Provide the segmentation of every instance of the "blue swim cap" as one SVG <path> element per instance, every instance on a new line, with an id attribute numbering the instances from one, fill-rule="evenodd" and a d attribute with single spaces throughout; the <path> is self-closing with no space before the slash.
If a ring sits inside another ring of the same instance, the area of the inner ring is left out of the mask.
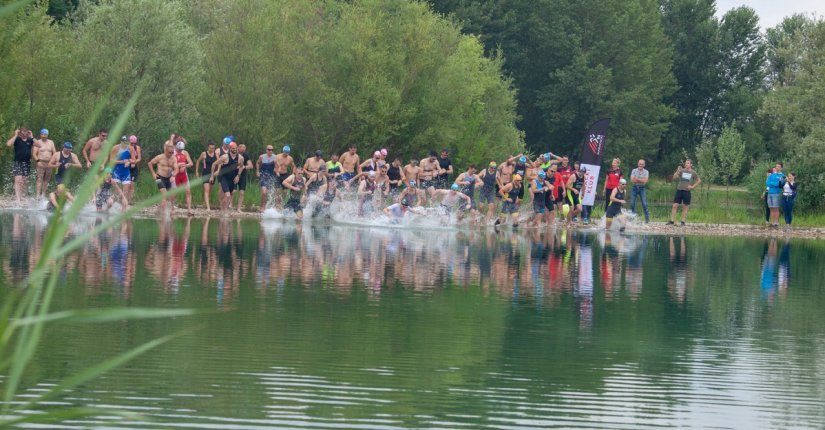
<path id="1" fill-rule="evenodd" d="M 43 135 L 47 135 L 49 134 L 49 130 L 45 128 L 44 128 L 40 130 L 40 134 Z"/>
<path id="2" fill-rule="evenodd" d="M 458 184 L 454 183 L 453 185 L 452 183 L 451 189 L 455 191 L 458 191 L 460 188 Z"/>
<path id="3" fill-rule="evenodd" d="M 230 137 L 225 137 L 223 140 L 223 144 L 226 145 L 230 144 L 232 140 Z"/>
<path id="4" fill-rule="evenodd" d="M 284 147 L 283 145 L 282 151 L 285 153 L 290 153 L 291 149 L 289 145 L 285 145 Z"/>
<path id="5" fill-rule="evenodd" d="M 519 161 L 523 163 L 527 162 L 527 157 L 525 156 L 521 156 L 519 160 Z"/>
<path id="6" fill-rule="evenodd" d="M 72 143 L 68 141 L 67 141 L 63 143 L 63 148 L 71 150 L 73 147 Z"/>
<path id="7" fill-rule="evenodd" d="M 229 135 L 227 136 L 230 140 L 231 141 L 235 141 L 235 136 L 233 135 Z"/>
<path id="8" fill-rule="evenodd" d="M 550 154 L 549 152 L 544 154 L 544 159 L 546 160 L 550 160 L 551 156 L 551 152 Z"/>
<path id="9" fill-rule="evenodd" d="M 539 177 L 544 178 L 546 177 L 546 175 L 545 171 L 541 170 L 539 170 L 538 175 Z"/>

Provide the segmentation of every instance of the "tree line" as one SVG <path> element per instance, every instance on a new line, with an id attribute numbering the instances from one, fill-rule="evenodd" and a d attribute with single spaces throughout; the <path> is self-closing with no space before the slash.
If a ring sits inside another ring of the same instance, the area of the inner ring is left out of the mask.
<path id="1" fill-rule="evenodd" d="M 825 195 L 824 139 L 825 21 L 812 16 L 794 15 L 764 32 L 753 8 L 736 7 L 717 19 L 715 0 L 393 0 L 317 1 L 143 0 L 53 0 L 28 7 L 0 21 L 0 86 L 0 125 L 4 131 L 24 123 L 78 139 L 91 112 L 101 109 L 100 124 L 110 122 L 138 86 L 145 88 L 129 127 L 147 146 L 158 145 L 173 129 L 198 142 L 232 133 L 257 151 L 265 144 L 290 144 L 302 151 L 340 151 L 353 142 L 366 150 L 383 147 L 402 157 L 420 156 L 432 149 L 449 147 L 456 163 L 479 163 L 521 151 L 578 154 L 583 133 L 596 118 L 612 117 L 606 157 L 647 158 L 653 171 L 669 172 L 680 158 L 698 156 L 730 171 L 717 175 L 719 183 L 740 183 L 749 172 L 757 183 L 760 163 L 781 160 L 798 172 L 803 186 L 799 202 L 802 208 L 822 207 Z M 740 140 L 745 150 L 738 163 L 729 159 L 739 153 Z"/>

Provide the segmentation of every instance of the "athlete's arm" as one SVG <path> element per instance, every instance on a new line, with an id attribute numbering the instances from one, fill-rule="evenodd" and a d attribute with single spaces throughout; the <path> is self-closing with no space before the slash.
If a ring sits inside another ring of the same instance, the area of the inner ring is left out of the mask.
<path id="1" fill-rule="evenodd" d="M 204 150 L 199 156 L 195 163 L 195 172 L 196 176 L 200 176 L 200 170 L 202 163 L 202 162 L 205 158 L 206 153 Z"/>
<path id="2" fill-rule="evenodd" d="M 188 168 L 193 166 L 194 164 L 192 160 L 188 151 L 184 151 L 184 153 L 186 157 L 186 163 L 185 168 Z"/>
<path id="3" fill-rule="evenodd" d="M 142 152 L 140 148 L 136 145 L 133 152 L 132 153 L 134 158 L 132 162 L 135 166 L 136 165 L 142 161 Z"/>
<path id="4" fill-rule="evenodd" d="M 213 162 L 211 176 L 213 180 L 215 175 L 218 172 L 221 167 L 222 166 L 228 162 L 228 155 L 221 155 L 214 163 Z"/>
<path id="5" fill-rule="evenodd" d="M 59 167 L 59 156 L 60 152 L 55 152 L 52 156 L 48 163 L 48 167 L 51 168 L 55 168 Z"/>
<path id="6" fill-rule="evenodd" d="M 256 161 L 255 165 L 256 175 L 258 177 L 260 177 L 260 166 L 261 168 L 263 154 L 261 154 Z"/>
<path id="7" fill-rule="evenodd" d="M 89 152 L 91 148 L 93 138 L 87 141 L 84 145 L 81 152 L 87 164 L 87 168 L 91 166 L 91 162 L 89 158 Z"/>
<path id="8" fill-rule="evenodd" d="M 77 155 L 73 153 L 71 154 L 72 162 L 70 165 L 70 166 L 78 168 L 81 168 L 82 166 Z"/>
<path id="9" fill-rule="evenodd" d="M 694 173 L 695 179 L 696 177 L 696 182 L 691 186 L 690 187 L 691 190 L 696 187 L 702 182 L 700 177 Z"/>
<path id="10" fill-rule="evenodd" d="M 148 164 L 147 164 L 150 171 L 150 173 L 154 179 L 155 179 L 159 178 L 154 169 L 154 165 L 158 163 L 160 159 L 161 155 L 159 155 L 150 160 Z"/>
<path id="11" fill-rule="evenodd" d="M 9 147 L 13 146 L 15 140 L 19 132 L 19 129 L 16 129 L 11 137 L 6 143 L 7 146 Z"/>
<path id="12" fill-rule="evenodd" d="M 291 190 L 296 191 L 300 191 L 300 188 L 297 187 L 293 185 L 295 177 L 294 174 L 288 177 L 288 178 L 284 180 L 282 184 Z"/>

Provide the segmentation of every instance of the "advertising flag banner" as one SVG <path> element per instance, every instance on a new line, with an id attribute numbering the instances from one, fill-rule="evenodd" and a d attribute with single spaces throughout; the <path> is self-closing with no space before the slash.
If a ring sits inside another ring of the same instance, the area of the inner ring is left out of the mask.
<path id="1" fill-rule="evenodd" d="M 600 170 L 605 147 L 607 132 L 610 123 L 610 119 L 601 119 L 592 125 L 585 136 L 583 142 L 580 160 L 581 166 L 586 169 L 585 180 L 581 202 L 585 206 L 592 206 L 596 196 Z"/>

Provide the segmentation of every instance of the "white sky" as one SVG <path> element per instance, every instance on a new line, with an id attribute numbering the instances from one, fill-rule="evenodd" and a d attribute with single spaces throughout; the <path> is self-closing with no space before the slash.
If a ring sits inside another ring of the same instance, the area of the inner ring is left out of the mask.
<path id="1" fill-rule="evenodd" d="M 786 17 L 798 13 L 814 13 L 818 16 L 825 13 L 825 1 L 821 0 L 717 0 L 717 16 L 721 18 L 730 9 L 744 5 L 753 8 L 756 12 L 760 19 L 760 26 L 764 29 L 772 27 L 778 24 Z"/>

